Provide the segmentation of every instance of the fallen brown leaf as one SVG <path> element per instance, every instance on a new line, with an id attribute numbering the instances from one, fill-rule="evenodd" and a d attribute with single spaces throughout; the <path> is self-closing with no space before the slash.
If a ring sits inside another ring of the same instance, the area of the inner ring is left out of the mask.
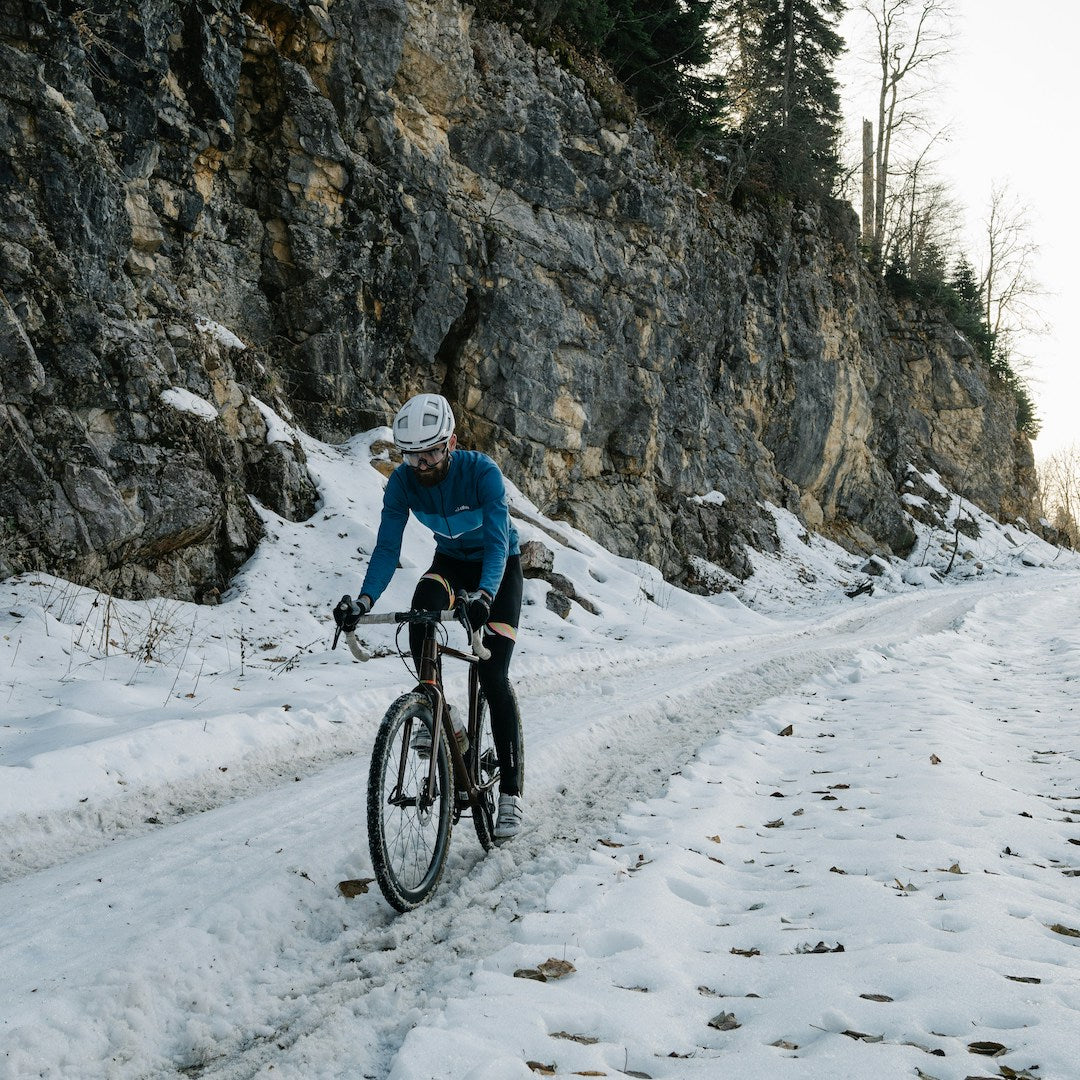
<path id="1" fill-rule="evenodd" d="M 575 966 L 568 961 L 550 958 L 538 967 L 539 972 L 543 974 L 546 978 L 554 980 L 562 978 L 576 971 Z"/>
<path id="2" fill-rule="evenodd" d="M 878 1043 L 884 1041 L 884 1035 L 872 1035 L 852 1030 L 845 1030 L 841 1034 L 858 1041 L 863 1041 L 869 1043 Z"/>
<path id="3" fill-rule="evenodd" d="M 1051 931 L 1064 936 L 1080 938 L 1080 930 L 1065 926 L 1062 924 L 1057 923 L 1048 926 Z"/>
<path id="4" fill-rule="evenodd" d="M 708 1023 L 710 1027 L 722 1031 L 728 1031 L 738 1029 L 741 1025 L 735 1017 L 733 1013 L 723 1012 L 711 1019 Z"/>
<path id="5" fill-rule="evenodd" d="M 368 892 L 368 888 L 374 879 L 350 879 L 338 882 L 338 889 L 342 896 L 350 899 Z"/>
<path id="6" fill-rule="evenodd" d="M 795 953 L 804 955 L 815 954 L 841 953 L 845 951 L 844 946 L 839 943 L 833 948 L 827 947 L 823 941 L 820 941 L 814 946 L 807 944 L 795 947 Z"/>
<path id="7" fill-rule="evenodd" d="M 514 970 L 513 977 L 533 980 L 543 982 L 547 982 L 547 977 L 535 968 L 522 968 Z"/>
<path id="8" fill-rule="evenodd" d="M 920 1050 L 928 1055 L 940 1057 L 946 1057 L 945 1050 L 938 1048 L 932 1048 L 916 1042 L 910 1041 L 902 1041 L 900 1045 L 910 1046 Z M 918 1073 L 919 1076 L 925 1077 L 927 1074 Z"/>
<path id="9" fill-rule="evenodd" d="M 968 1044 L 967 1048 L 970 1053 L 978 1055 L 994 1057 L 1000 1056 L 1008 1053 L 1008 1048 L 1001 1043 L 990 1041 L 979 1041 Z"/>

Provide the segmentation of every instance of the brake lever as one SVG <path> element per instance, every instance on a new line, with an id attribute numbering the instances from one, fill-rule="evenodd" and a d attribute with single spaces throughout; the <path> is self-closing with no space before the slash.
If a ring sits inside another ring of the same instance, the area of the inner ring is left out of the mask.
<path id="1" fill-rule="evenodd" d="M 473 630 L 469 621 L 467 611 L 468 604 L 471 598 L 471 594 L 463 591 L 456 599 L 454 609 L 458 620 L 465 629 L 469 637 L 472 650 L 479 660 L 489 660 L 491 655 L 490 651 L 482 642 L 482 629 Z"/>
<path id="2" fill-rule="evenodd" d="M 350 595 L 345 594 L 333 610 L 333 614 L 336 626 L 332 644 L 332 650 L 336 650 L 339 640 L 344 628 L 344 621 L 347 614 L 352 609 L 352 600 Z M 357 651 L 353 646 L 355 639 L 354 628 L 343 631 L 346 635 L 346 641 L 354 655 L 361 659 L 370 659 L 366 655 L 362 657 L 358 656 Z"/>

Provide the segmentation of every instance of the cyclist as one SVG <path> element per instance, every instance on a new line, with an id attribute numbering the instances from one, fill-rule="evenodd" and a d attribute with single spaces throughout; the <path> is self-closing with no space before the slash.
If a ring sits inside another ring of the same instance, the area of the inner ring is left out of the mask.
<path id="1" fill-rule="evenodd" d="M 479 679 L 489 707 L 493 736 L 500 767 L 500 797 L 493 836 L 504 842 L 518 833 L 522 820 L 520 722 L 517 700 L 507 675 L 520 618 L 523 584 L 518 537 L 509 515 L 503 475 L 494 461 L 482 453 L 457 449 L 454 414 L 448 401 L 438 394 L 420 394 L 409 399 L 393 418 L 393 438 L 405 461 L 391 474 L 385 489 L 378 536 L 356 604 L 356 615 L 367 614 L 388 585 L 398 565 L 403 533 L 410 511 L 435 534 L 436 547 L 432 564 L 416 585 L 412 602 L 414 609 L 441 609 L 453 605 L 456 592 L 467 591 L 473 596 L 466 610 L 472 630 L 482 629 L 491 658 L 478 664 Z M 430 753 L 430 733 L 422 726 L 412 744 L 420 753 Z M 411 650 L 419 663 L 423 628 L 410 628 Z"/>

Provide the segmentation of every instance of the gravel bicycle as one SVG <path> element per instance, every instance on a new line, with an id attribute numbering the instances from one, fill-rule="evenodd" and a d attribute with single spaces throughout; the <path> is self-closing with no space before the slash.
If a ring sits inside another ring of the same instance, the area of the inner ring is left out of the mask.
<path id="1" fill-rule="evenodd" d="M 400 913 L 417 907 L 432 897 L 443 874 L 453 824 L 469 812 L 479 841 L 486 851 L 495 846 L 494 825 L 500 772 L 485 699 L 479 681 L 477 662 L 490 656 L 479 631 L 472 631 L 465 613 L 470 596 L 460 595 L 452 609 L 440 611 L 420 610 L 358 617 L 356 625 L 397 625 L 396 648 L 408 666 L 411 651 L 400 643 L 402 629 L 416 625 L 424 630 L 417 686 L 391 704 L 377 730 L 369 771 L 367 802 L 369 845 L 376 880 L 387 901 Z M 464 751 L 454 728 L 443 686 L 442 661 L 446 656 L 468 663 L 468 713 Z M 352 601 L 346 595 L 335 608 L 334 649 L 343 631 L 351 654 L 364 662 L 372 656 L 342 620 Z M 450 647 L 443 623 L 459 622 L 470 636 L 470 653 Z M 427 736 L 416 736 L 423 727 Z"/>

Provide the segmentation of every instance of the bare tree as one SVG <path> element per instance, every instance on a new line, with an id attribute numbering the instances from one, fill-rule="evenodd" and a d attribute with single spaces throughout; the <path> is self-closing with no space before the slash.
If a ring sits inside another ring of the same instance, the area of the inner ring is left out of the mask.
<path id="1" fill-rule="evenodd" d="M 962 209 L 955 199 L 950 186 L 939 178 L 935 171 L 936 163 L 930 156 L 940 132 L 896 172 L 902 183 L 887 194 L 883 217 L 883 246 L 880 253 L 886 265 L 895 256 L 901 260 L 913 278 L 927 272 L 933 259 L 947 259 L 955 250 L 962 219 Z"/>
<path id="2" fill-rule="evenodd" d="M 948 22 L 950 13 L 947 0 L 863 0 L 861 7 L 871 18 L 876 32 L 876 61 L 879 68 L 877 126 L 874 148 L 874 217 L 870 243 L 879 256 L 885 247 L 886 210 L 895 141 L 908 129 L 924 127 L 924 119 L 916 104 L 932 85 L 927 77 L 934 66 L 948 51 Z"/>
<path id="3" fill-rule="evenodd" d="M 1074 549 L 1080 547 L 1080 445 L 1075 443 L 1051 455 L 1037 466 L 1042 517 L 1065 538 Z"/>
<path id="4" fill-rule="evenodd" d="M 983 299 L 986 323 L 1001 353 L 1006 356 L 1016 335 L 1046 333 L 1047 325 L 1032 302 L 1045 293 L 1033 274 L 1033 264 L 1039 249 L 1031 235 L 1031 217 L 1029 208 L 1011 192 L 1005 182 L 993 182 L 990 203 L 983 230 L 984 248 L 980 265 L 980 294 Z"/>

